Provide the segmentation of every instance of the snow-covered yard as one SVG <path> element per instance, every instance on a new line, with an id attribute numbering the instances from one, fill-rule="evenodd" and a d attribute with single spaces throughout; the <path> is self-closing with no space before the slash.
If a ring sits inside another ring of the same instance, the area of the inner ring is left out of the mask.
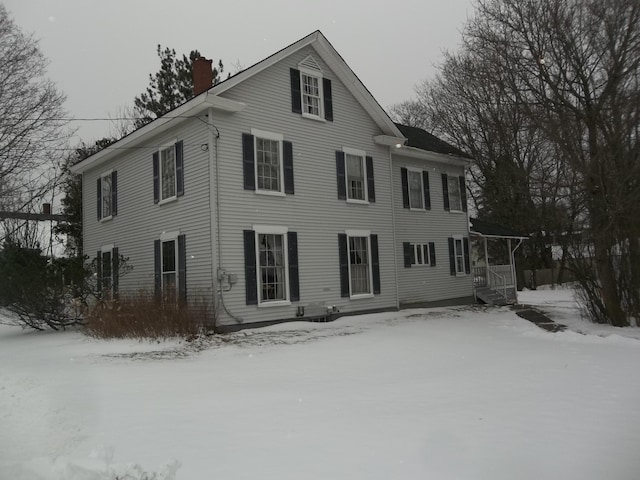
<path id="1" fill-rule="evenodd" d="M 549 333 L 518 317 L 508 308 L 463 307 L 416 310 L 342 318 L 330 324 L 295 323 L 242 332 L 192 344 L 93 340 L 74 332 L 36 333 L 0 325 L 0 479 L 24 480 L 89 480 L 146 478 L 139 469 L 159 474 L 155 480 L 240 479 L 581 479 L 640 479 L 640 329 L 595 328 L 581 323 L 570 290 L 525 292 L 520 301 L 538 306 L 576 331 Z"/>

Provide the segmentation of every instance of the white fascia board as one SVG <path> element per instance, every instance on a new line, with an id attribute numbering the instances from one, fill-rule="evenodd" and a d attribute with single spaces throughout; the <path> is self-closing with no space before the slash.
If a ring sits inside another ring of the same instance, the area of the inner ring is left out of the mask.
<path id="1" fill-rule="evenodd" d="M 207 91 L 199 95 L 161 117 L 140 128 L 106 148 L 71 167 L 71 173 L 80 174 L 103 163 L 117 154 L 119 150 L 133 147 L 141 143 L 151 136 L 161 133 L 190 117 L 194 117 L 209 108 L 231 112 L 238 112 L 247 107 L 244 103 L 218 97 Z"/>
<path id="2" fill-rule="evenodd" d="M 388 135 L 379 135 L 373 137 L 375 143 L 379 145 L 390 146 L 397 147 L 397 145 L 403 146 L 408 139 L 404 137 L 399 137 Z"/>
<path id="3" fill-rule="evenodd" d="M 471 160 L 456 155 L 448 154 L 444 154 L 420 149 L 413 147 L 402 146 L 401 148 L 392 149 L 392 153 L 393 157 L 402 156 L 412 158 L 427 160 L 435 162 L 466 167 L 471 164 Z"/>
<path id="4" fill-rule="evenodd" d="M 480 233 L 470 229 L 469 232 L 470 235 L 485 238 L 509 239 L 518 239 L 525 240 L 531 238 L 528 236 L 522 236 L 500 235 L 488 235 Z"/>

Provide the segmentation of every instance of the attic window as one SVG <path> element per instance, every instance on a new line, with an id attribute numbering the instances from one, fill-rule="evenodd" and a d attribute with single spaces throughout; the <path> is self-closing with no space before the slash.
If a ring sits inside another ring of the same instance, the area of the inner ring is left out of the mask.
<path id="1" fill-rule="evenodd" d="M 304 117 L 322 121 L 333 121 L 333 111 L 331 81 L 324 77 L 324 73 L 318 63 L 311 54 L 298 63 L 298 69 L 290 69 L 291 84 L 292 112 L 301 114 Z"/>

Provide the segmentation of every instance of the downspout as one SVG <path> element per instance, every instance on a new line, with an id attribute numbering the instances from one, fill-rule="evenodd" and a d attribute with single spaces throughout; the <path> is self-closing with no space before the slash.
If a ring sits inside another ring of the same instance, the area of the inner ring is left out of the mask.
<path id="1" fill-rule="evenodd" d="M 207 113 L 208 140 L 209 146 L 208 150 L 209 154 L 209 200 L 210 220 L 211 258 L 211 268 L 212 290 L 214 314 L 214 323 L 213 327 L 214 333 L 217 333 L 218 321 L 217 317 L 218 307 L 218 290 L 219 288 L 216 267 L 218 262 L 217 253 L 217 246 L 216 233 L 216 220 L 218 216 L 216 211 L 217 205 L 212 194 L 212 190 L 215 180 L 213 166 L 215 164 L 217 169 L 217 140 L 220 133 L 214 134 L 213 113 L 213 108 L 209 107 Z"/>
<path id="2" fill-rule="evenodd" d="M 391 205 L 392 227 L 392 234 L 394 258 L 394 272 L 395 282 L 396 304 L 396 309 L 400 309 L 398 277 L 398 267 L 396 231 L 395 213 L 394 190 L 393 170 L 392 153 L 392 146 L 389 146 L 389 168 L 391 187 Z"/>
<path id="3" fill-rule="evenodd" d="M 514 288 L 515 298 L 516 304 L 518 304 L 517 283 L 516 275 L 515 270 L 515 258 L 514 256 L 515 252 L 520 246 L 523 242 L 523 238 L 520 238 L 518 243 L 515 248 L 511 251 L 511 262 L 512 278 L 514 281 Z"/>

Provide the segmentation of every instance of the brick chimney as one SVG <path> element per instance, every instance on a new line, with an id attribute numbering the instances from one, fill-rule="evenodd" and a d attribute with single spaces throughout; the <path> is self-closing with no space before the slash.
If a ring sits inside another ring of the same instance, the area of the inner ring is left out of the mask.
<path id="1" fill-rule="evenodd" d="M 193 86 L 194 96 L 196 96 L 212 87 L 213 83 L 213 79 L 212 60 L 209 60 L 203 57 L 197 57 L 193 63 Z"/>

